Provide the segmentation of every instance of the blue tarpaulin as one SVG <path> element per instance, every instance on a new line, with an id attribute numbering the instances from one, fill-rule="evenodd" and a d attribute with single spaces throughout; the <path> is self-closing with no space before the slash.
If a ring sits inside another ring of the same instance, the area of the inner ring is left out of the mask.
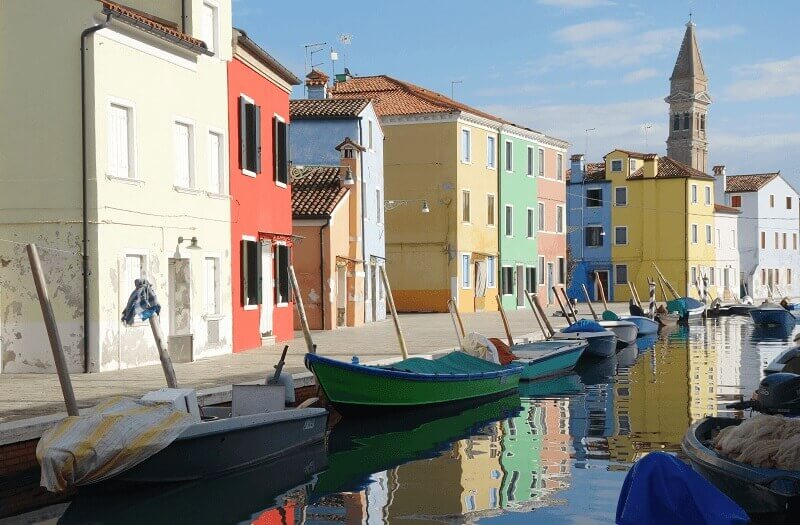
<path id="1" fill-rule="evenodd" d="M 747 513 L 732 500 L 677 458 L 669 454 L 661 452 L 655 452 L 647 455 L 635 463 L 626 477 L 619 498 L 616 514 L 616 524 L 621 525 L 747 525 L 750 521 Z"/>
<path id="2" fill-rule="evenodd" d="M 561 330 L 562 333 L 590 332 L 601 332 L 606 330 L 602 326 L 595 322 L 591 320 L 581 319 L 571 325 Z"/>

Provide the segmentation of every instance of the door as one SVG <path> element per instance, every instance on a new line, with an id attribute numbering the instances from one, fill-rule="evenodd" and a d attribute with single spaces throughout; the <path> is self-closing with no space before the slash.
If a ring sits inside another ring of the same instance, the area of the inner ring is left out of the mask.
<path id="1" fill-rule="evenodd" d="M 517 307 L 525 307 L 525 269 L 523 265 L 516 265 L 516 291 L 517 299 L 516 303 Z"/>
<path id="2" fill-rule="evenodd" d="M 605 270 L 597 271 L 597 277 L 594 282 L 594 296 L 595 300 L 599 300 L 605 293 L 609 293 L 609 272 Z M 606 298 L 607 300 L 611 300 L 610 294 Z M 602 288 L 602 294 L 601 291 L 601 286 Z"/>
<path id="3" fill-rule="evenodd" d="M 336 301 L 337 319 L 336 326 L 345 326 L 346 322 L 347 289 L 347 269 L 345 265 L 337 266 L 337 280 Z"/>
<path id="4" fill-rule="evenodd" d="M 274 290 L 274 268 L 273 247 L 271 242 L 267 241 L 260 242 L 261 272 L 261 303 L 259 323 L 260 334 L 265 337 L 273 335 L 273 319 L 275 295 Z"/>
<path id="5" fill-rule="evenodd" d="M 378 283 L 379 275 L 378 277 L 379 267 L 377 264 L 371 264 L 371 278 L 372 318 L 373 322 L 378 320 Z"/>
<path id="6" fill-rule="evenodd" d="M 174 362 L 188 362 L 193 360 L 192 324 L 191 307 L 191 269 L 190 260 L 185 258 L 169 259 L 169 271 L 168 278 L 170 295 L 169 306 L 170 330 L 168 340 L 168 351 Z"/>
<path id="7" fill-rule="evenodd" d="M 554 263 L 548 261 L 547 266 L 547 282 L 548 302 L 553 305 L 554 302 L 553 288 L 554 284 Z"/>

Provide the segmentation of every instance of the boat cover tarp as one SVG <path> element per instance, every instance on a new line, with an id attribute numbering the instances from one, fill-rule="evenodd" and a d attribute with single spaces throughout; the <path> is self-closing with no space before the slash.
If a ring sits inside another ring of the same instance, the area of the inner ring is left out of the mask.
<path id="1" fill-rule="evenodd" d="M 616 513 L 616 523 L 620 525 L 745 525 L 751 521 L 745 511 L 732 500 L 677 458 L 669 454 L 661 452 L 652 452 L 636 462 L 626 476 L 619 498 Z"/>
<path id="2" fill-rule="evenodd" d="M 417 357 L 403 360 L 384 367 L 390 369 L 401 371 L 416 373 L 433 374 L 464 374 L 488 372 L 492 372 L 503 369 L 506 367 L 475 357 L 471 356 L 459 351 L 455 351 L 441 357 L 433 359 L 429 359 Z"/>
<path id="3" fill-rule="evenodd" d="M 617 321 L 619 320 L 619 316 L 614 312 L 609 310 L 605 310 L 602 314 L 602 320 L 611 321 Z"/>
<path id="4" fill-rule="evenodd" d="M 571 325 L 571 326 L 561 329 L 562 333 L 590 332 L 602 332 L 606 330 L 601 325 L 594 321 L 586 319 L 581 319 Z"/>
<path id="5" fill-rule="evenodd" d="M 88 414 L 67 417 L 45 432 L 38 443 L 36 453 L 41 469 L 41 486 L 52 492 L 57 492 L 78 485 L 91 483 L 108 479 L 134 466 L 165 448 L 195 421 L 189 413 L 179 411 L 170 403 L 147 401 L 116 396 L 97 404 Z"/>
<path id="6" fill-rule="evenodd" d="M 465 353 L 497 364 L 501 363 L 498 350 L 494 343 L 484 336 L 475 332 L 471 332 L 463 339 L 461 349 Z"/>
<path id="7" fill-rule="evenodd" d="M 683 298 L 674 299 L 667 302 L 667 308 L 670 313 L 677 313 L 682 317 L 686 315 L 690 311 L 702 307 L 702 303 L 694 298 L 688 297 L 681 297 Z"/>

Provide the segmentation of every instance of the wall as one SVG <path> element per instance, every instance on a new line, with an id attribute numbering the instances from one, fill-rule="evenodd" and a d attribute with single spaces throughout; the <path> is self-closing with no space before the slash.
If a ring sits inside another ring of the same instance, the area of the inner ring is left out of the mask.
<path id="1" fill-rule="evenodd" d="M 334 148 L 349 136 L 354 142 L 359 143 L 359 128 L 357 119 L 297 119 L 292 122 L 290 129 L 290 152 L 292 163 L 299 165 L 339 165 L 339 152 Z"/>
<path id="2" fill-rule="evenodd" d="M 269 81 L 236 57 L 228 66 L 228 107 L 231 208 L 230 229 L 232 258 L 231 275 L 231 288 L 234 325 L 233 352 L 261 346 L 260 319 L 260 309 L 244 309 L 241 294 L 241 241 L 243 236 L 270 238 L 268 234 L 292 235 L 291 200 L 291 187 L 276 183 L 273 140 L 274 130 L 272 117 L 276 115 L 289 122 L 289 93 L 283 88 Z M 239 111 L 239 97 L 243 93 L 261 107 L 261 156 L 262 172 L 255 177 L 243 174 L 240 166 Z M 293 303 L 283 306 L 274 305 L 272 324 L 276 342 L 293 338 Z"/>
<path id="3" fill-rule="evenodd" d="M 604 270 L 609 272 L 609 279 L 613 274 L 611 267 L 611 202 L 611 183 L 605 181 L 601 182 L 570 183 L 566 185 L 567 199 L 567 241 L 575 267 L 569 276 L 568 296 L 584 300 L 583 285 L 585 285 L 591 299 L 600 301 L 600 296 L 596 292 L 594 284 L 594 272 Z M 600 225 L 606 234 L 602 237 L 603 245 L 598 247 L 585 247 L 585 228 L 589 225 Z M 585 207 L 586 192 L 590 189 L 598 189 L 602 191 L 603 205 L 596 207 Z M 613 286 L 604 291 L 608 300 L 613 300 Z"/>
<path id="4" fill-rule="evenodd" d="M 565 151 L 548 146 L 543 145 L 545 156 L 544 177 L 537 177 L 538 195 L 538 201 L 545 204 L 545 226 L 537 231 L 538 244 L 538 255 L 545 257 L 544 274 L 544 280 L 540 274 L 538 291 L 543 303 L 545 298 L 550 305 L 554 303 L 551 287 L 555 285 L 566 285 L 566 241 L 567 221 L 565 172 L 568 159 Z M 557 226 L 557 206 L 562 206 L 564 211 L 563 228 L 559 233 Z M 564 259 L 565 271 L 564 280 L 559 280 L 558 264 L 560 259 Z M 557 173 L 557 154 L 562 155 L 562 174 Z M 552 282 L 548 280 L 548 263 L 553 263 L 553 277 Z"/>
<path id="5" fill-rule="evenodd" d="M 800 293 L 797 274 L 800 273 L 800 254 L 792 245 L 792 234 L 800 232 L 800 220 L 798 214 L 798 196 L 794 189 L 781 177 L 777 177 L 757 192 L 758 205 L 758 215 L 752 215 L 743 209 L 742 220 L 751 221 L 751 217 L 758 217 L 758 232 L 756 239 L 760 243 L 759 235 L 761 231 L 766 232 L 766 249 L 761 249 L 757 243 L 758 266 L 753 271 L 753 283 L 751 288 L 754 298 L 765 298 L 769 295 L 768 288 L 761 275 L 761 269 L 779 269 L 780 289 L 774 289 L 774 295 L 797 297 Z M 792 269 L 792 285 L 786 285 L 786 268 Z M 793 205 L 791 209 L 786 209 L 786 197 L 791 197 Z M 787 236 L 787 249 L 783 249 L 782 236 L 785 232 Z M 775 206 L 771 207 L 769 202 L 770 194 L 775 196 Z M 779 248 L 775 246 L 775 233 L 779 236 Z"/>
<path id="6" fill-rule="evenodd" d="M 720 297 L 724 300 L 728 301 L 740 295 L 739 279 L 740 269 L 737 228 L 738 214 L 716 212 L 714 217 L 715 223 L 715 236 L 714 241 L 716 249 L 716 257 L 714 286 L 710 286 L 711 290 L 715 297 Z M 724 286 L 724 275 L 726 268 L 728 272 L 728 286 Z"/>

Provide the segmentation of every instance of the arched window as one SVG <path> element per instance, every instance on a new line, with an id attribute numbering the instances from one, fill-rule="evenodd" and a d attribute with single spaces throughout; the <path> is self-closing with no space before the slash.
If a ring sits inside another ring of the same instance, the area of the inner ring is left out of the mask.
<path id="1" fill-rule="evenodd" d="M 691 130 L 691 114 L 687 112 L 688 113 L 684 113 L 684 117 L 683 128 L 685 130 Z"/>
<path id="2" fill-rule="evenodd" d="M 680 129 L 680 114 L 676 112 L 673 116 L 673 131 L 679 131 Z"/>
<path id="3" fill-rule="evenodd" d="M 704 132 L 705 132 L 706 128 L 706 116 L 705 114 L 701 114 L 700 117 L 700 130 Z"/>

